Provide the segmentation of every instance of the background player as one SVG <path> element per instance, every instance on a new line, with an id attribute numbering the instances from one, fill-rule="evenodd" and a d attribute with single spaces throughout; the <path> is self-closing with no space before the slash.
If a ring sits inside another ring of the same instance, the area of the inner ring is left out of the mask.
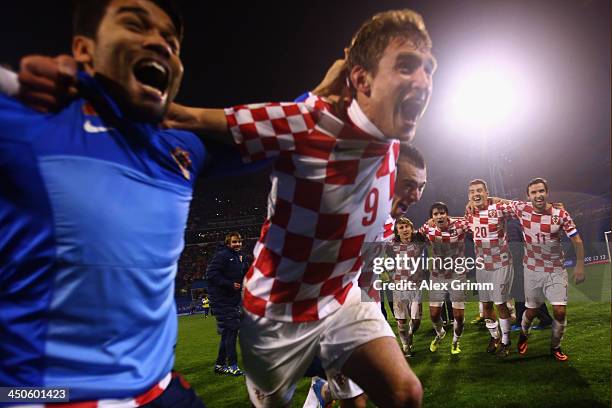
<path id="1" fill-rule="evenodd" d="M 422 314 L 422 292 L 420 285 L 424 278 L 423 268 L 419 266 L 417 269 L 410 267 L 403 269 L 398 269 L 394 271 L 393 279 L 395 283 L 401 283 L 412 282 L 416 289 L 410 290 L 393 290 L 394 315 L 397 321 L 398 332 L 404 355 L 410 358 L 413 354 L 413 337 L 420 326 Z M 422 236 L 416 233 L 412 221 L 401 215 L 395 222 L 394 232 L 396 237 L 391 245 L 391 255 L 394 259 L 398 255 L 405 259 L 417 259 L 423 256 L 425 242 Z"/>
<path id="2" fill-rule="evenodd" d="M 431 220 L 420 228 L 419 232 L 428 239 L 430 251 L 430 258 L 438 258 L 438 262 L 434 262 L 431 269 L 431 283 L 445 285 L 448 289 L 431 290 L 429 296 L 430 315 L 436 334 L 430 345 L 430 352 L 437 351 L 439 344 L 446 334 L 441 317 L 441 309 L 448 292 L 452 305 L 454 318 L 453 327 L 453 339 L 451 347 L 451 354 L 457 354 L 461 352 L 459 341 L 464 327 L 464 314 L 466 295 L 465 290 L 457 290 L 450 287 L 451 281 L 466 282 L 466 273 L 458 273 L 455 268 L 444 268 L 444 259 L 453 259 L 453 266 L 456 259 L 462 257 L 465 251 L 465 237 L 468 227 L 464 219 L 450 219 L 448 215 L 448 207 L 443 202 L 435 202 L 430 208 L 430 216 Z"/>
<path id="3" fill-rule="evenodd" d="M 511 208 L 507 204 L 499 203 L 489 203 L 487 183 L 480 179 L 475 179 L 468 184 L 468 198 L 472 206 L 468 206 L 465 217 L 473 237 L 476 256 L 482 258 L 484 262 L 484 269 L 476 268 L 476 278 L 479 283 L 491 283 L 495 286 L 493 290 L 479 290 L 479 301 L 483 303 L 483 312 L 486 326 L 491 335 L 487 350 L 488 354 L 498 351 L 499 356 L 507 357 L 510 347 L 511 315 L 506 303 L 510 298 L 510 290 L 512 286 L 513 272 L 505 231 L 505 219 L 513 215 Z M 496 306 L 499 316 L 499 326 L 501 330 L 501 346 L 498 324 L 493 307 L 493 302 Z"/>
<path id="4" fill-rule="evenodd" d="M 568 275 L 564 265 L 564 255 L 561 244 L 561 235 L 562 231 L 569 237 L 573 245 L 576 257 L 576 264 L 573 275 L 575 283 L 578 284 L 585 280 L 584 267 L 584 249 L 582 240 L 569 213 L 564 208 L 557 208 L 547 201 L 549 193 L 547 180 L 541 178 L 533 178 L 527 186 L 527 196 L 530 202 L 499 200 L 510 204 L 521 225 L 525 240 L 524 271 L 525 303 L 526 309 L 522 317 L 521 330 L 517 347 L 519 354 L 526 354 L 528 346 L 528 338 L 533 318 L 537 315 L 539 306 L 547 299 L 553 307 L 553 318 L 551 340 L 551 355 L 560 362 L 569 358 L 561 349 L 560 345 L 566 326 L 566 312 Z"/>

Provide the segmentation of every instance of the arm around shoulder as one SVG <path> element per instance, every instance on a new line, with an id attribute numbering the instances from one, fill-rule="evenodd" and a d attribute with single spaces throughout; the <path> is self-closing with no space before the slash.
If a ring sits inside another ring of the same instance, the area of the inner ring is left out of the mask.
<path id="1" fill-rule="evenodd" d="M 226 144 L 233 144 L 233 140 L 228 129 L 228 124 L 225 113 L 223 109 L 214 109 L 189 107 L 174 103 L 172 103 L 168 111 L 163 124 L 168 127 L 191 131 L 204 136 L 204 141 L 209 140 Z"/>

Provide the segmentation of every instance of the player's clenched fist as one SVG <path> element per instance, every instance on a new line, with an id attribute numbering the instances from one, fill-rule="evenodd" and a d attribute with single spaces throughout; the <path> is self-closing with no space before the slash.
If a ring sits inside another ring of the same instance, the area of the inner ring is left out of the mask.
<path id="1" fill-rule="evenodd" d="M 18 77 L 20 85 L 18 96 L 23 102 L 33 108 L 42 112 L 48 112 L 57 110 L 66 105 L 69 100 L 75 96 L 77 92 L 76 86 L 77 78 L 76 80 L 77 66 L 75 60 L 71 57 L 67 55 L 61 55 L 54 58 L 36 55 L 25 56 L 21 61 Z"/>

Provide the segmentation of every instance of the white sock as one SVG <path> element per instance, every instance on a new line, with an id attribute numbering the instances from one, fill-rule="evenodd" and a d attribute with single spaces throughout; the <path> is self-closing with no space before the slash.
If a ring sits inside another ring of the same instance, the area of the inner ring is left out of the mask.
<path id="1" fill-rule="evenodd" d="M 486 318 L 485 320 L 485 324 L 490 333 L 493 338 L 497 339 L 499 338 L 498 323 L 499 322 L 492 320 L 494 319 Z"/>
<path id="2" fill-rule="evenodd" d="M 412 335 L 416 332 L 415 325 L 413 320 L 412 319 L 409 323 L 409 334 Z"/>
<path id="3" fill-rule="evenodd" d="M 511 317 L 512 319 L 516 319 L 516 310 L 511 301 L 506 302 L 506 304 L 507 307 L 510 312 Z"/>
<path id="4" fill-rule="evenodd" d="M 499 321 L 501 331 L 502 335 L 502 343 L 507 345 L 510 341 L 511 321 L 510 317 L 506 319 L 500 318 Z"/>
<path id="5" fill-rule="evenodd" d="M 404 323 L 400 323 L 398 322 L 397 324 L 398 328 L 398 332 L 401 344 L 404 349 L 407 347 L 408 343 L 408 337 L 407 330 L 407 326 L 409 326 Z"/>
<path id="6" fill-rule="evenodd" d="M 457 342 L 461 336 L 463 331 L 463 319 L 460 320 L 457 316 L 454 320 L 453 327 L 453 343 Z"/>
<path id="7" fill-rule="evenodd" d="M 479 302 L 479 316 L 482 317 L 484 316 L 484 307 L 482 302 Z"/>
<path id="8" fill-rule="evenodd" d="M 521 324 L 521 326 L 523 334 L 528 335 L 531 328 L 532 322 L 532 320 L 527 318 L 527 313 L 528 309 L 526 309 L 523 314 Z"/>
<path id="9" fill-rule="evenodd" d="M 433 322 L 434 328 L 438 337 L 441 337 L 445 331 L 444 331 L 443 327 L 443 323 L 440 317 L 436 322 Z"/>
<path id="10" fill-rule="evenodd" d="M 552 326 L 551 347 L 556 348 L 560 347 L 560 344 L 564 334 L 567 323 L 567 320 L 560 322 L 553 318 Z"/>

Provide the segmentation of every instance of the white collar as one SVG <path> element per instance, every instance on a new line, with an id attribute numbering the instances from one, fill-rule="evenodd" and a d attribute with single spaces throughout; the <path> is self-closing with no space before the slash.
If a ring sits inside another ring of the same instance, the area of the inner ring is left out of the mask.
<path id="1" fill-rule="evenodd" d="M 349 117 L 353 123 L 363 131 L 375 137 L 386 141 L 387 139 L 384 135 L 367 117 L 360 107 L 356 99 L 353 100 L 347 111 Z"/>

